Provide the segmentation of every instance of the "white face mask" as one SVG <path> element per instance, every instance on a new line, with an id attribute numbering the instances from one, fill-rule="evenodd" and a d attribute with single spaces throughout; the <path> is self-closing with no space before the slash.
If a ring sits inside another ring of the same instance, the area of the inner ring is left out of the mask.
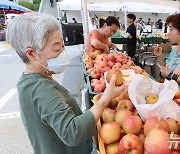
<path id="1" fill-rule="evenodd" d="M 66 51 L 62 51 L 58 56 L 58 57 L 46 60 L 48 59 L 44 58 L 41 54 L 38 54 L 45 59 L 47 62 L 48 66 L 46 67 L 38 62 L 39 61 L 36 61 L 38 64 L 45 68 L 49 71 L 51 71 L 55 73 L 56 74 L 58 74 L 64 72 L 66 68 L 70 61 L 68 55 Z"/>
<path id="2" fill-rule="evenodd" d="M 68 55 L 66 51 L 61 52 L 58 56 L 58 57 L 50 59 L 47 60 L 47 65 L 48 63 L 47 69 L 50 71 L 55 72 L 53 73 L 58 74 L 64 72 L 64 71 L 69 63 L 70 61 Z"/>

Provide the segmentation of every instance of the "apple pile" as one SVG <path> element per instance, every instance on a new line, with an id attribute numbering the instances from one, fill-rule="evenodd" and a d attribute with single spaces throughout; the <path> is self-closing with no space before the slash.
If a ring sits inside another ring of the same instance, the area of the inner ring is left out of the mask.
<path id="1" fill-rule="evenodd" d="M 156 116 L 148 118 L 145 124 L 140 117 L 137 111 L 130 100 L 128 94 L 127 88 L 122 94 L 112 100 L 107 108 L 103 112 L 101 117 L 101 121 L 102 125 L 98 131 L 101 138 L 104 143 L 105 150 L 107 154 L 125 154 L 129 153 L 138 154 L 176 154 L 180 153 L 180 143 L 177 148 L 173 147 L 169 150 L 169 143 L 166 141 L 170 141 L 170 133 L 173 132 L 178 136 L 180 133 L 180 116 L 177 121 L 171 118 L 165 120 L 160 117 Z M 96 103 L 100 98 L 103 94 L 99 94 L 94 96 L 93 101 Z"/>
<path id="2" fill-rule="evenodd" d="M 105 83 L 104 77 L 104 73 L 110 71 L 108 70 L 122 71 L 120 70 L 132 69 L 136 72 L 135 73 L 144 75 L 145 76 L 149 77 L 148 73 L 140 67 L 139 66 L 135 66 L 133 61 L 132 61 L 131 57 L 127 56 L 124 54 L 120 52 L 115 54 L 99 54 L 98 49 L 97 51 L 88 55 L 84 55 L 83 60 L 84 66 L 85 64 L 87 74 L 89 74 L 91 78 L 90 84 L 93 92 L 102 92 L 104 91 L 106 86 Z"/>
<path id="3" fill-rule="evenodd" d="M 180 90 L 176 92 L 174 98 L 173 99 L 179 106 L 180 108 Z"/>

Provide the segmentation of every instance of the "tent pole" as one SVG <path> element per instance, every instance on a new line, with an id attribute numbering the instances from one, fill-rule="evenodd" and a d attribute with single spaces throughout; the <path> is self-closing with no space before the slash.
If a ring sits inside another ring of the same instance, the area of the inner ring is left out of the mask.
<path id="1" fill-rule="evenodd" d="M 88 17 L 87 2 L 87 0 L 81 0 L 81 13 L 83 26 L 84 38 L 84 49 L 86 46 L 87 40 L 89 32 Z"/>

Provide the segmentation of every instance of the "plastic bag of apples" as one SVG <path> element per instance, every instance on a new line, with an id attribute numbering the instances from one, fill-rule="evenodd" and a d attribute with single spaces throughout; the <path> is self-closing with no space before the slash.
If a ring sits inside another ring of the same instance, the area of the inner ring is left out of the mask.
<path id="1" fill-rule="evenodd" d="M 175 96 L 176 91 L 178 91 L 178 84 L 173 80 L 169 80 L 171 81 L 165 80 L 165 82 L 164 83 L 160 83 L 153 80 L 149 78 L 143 76 L 143 75 L 138 74 L 133 77 L 133 79 L 128 88 L 128 91 L 129 97 L 133 104 L 136 108 L 139 114 L 144 122 L 148 119 L 148 117 L 156 116 L 160 116 L 164 119 L 166 119 L 170 117 L 177 120 L 177 117 L 180 116 L 180 107 L 173 101 L 173 97 Z"/>

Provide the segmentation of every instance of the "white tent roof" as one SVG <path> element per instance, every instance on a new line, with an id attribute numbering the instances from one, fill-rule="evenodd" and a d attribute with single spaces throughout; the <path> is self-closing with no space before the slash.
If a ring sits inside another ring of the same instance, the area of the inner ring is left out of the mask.
<path id="1" fill-rule="evenodd" d="M 145 3 L 133 2 L 101 2 L 99 3 L 95 3 L 87 4 L 88 11 L 115 11 L 138 12 L 156 13 L 175 13 L 179 11 L 178 9 L 174 8 L 157 5 L 149 4 Z M 60 2 L 58 2 L 58 8 L 61 10 L 81 10 L 81 0 L 74 0 L 72 1 L 68 0 L 64 0 Z"/>

